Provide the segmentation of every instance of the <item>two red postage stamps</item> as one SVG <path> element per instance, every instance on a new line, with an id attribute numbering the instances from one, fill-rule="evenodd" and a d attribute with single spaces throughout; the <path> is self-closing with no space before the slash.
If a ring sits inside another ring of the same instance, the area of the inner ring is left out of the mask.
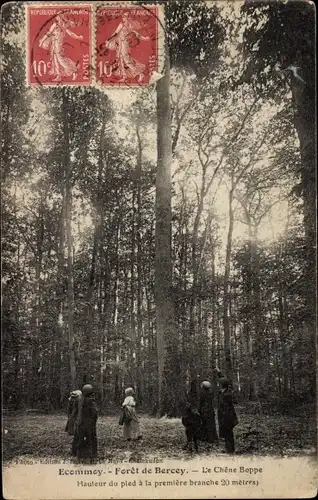
<path id="1" fill-rule="evenodd" d="M 143 86 L 153 82 L 154 76 L 159 74 L 161 19 L 158 6 L 140 6 L 123 4 L 96 7 L 90 4 L 70 4 L 66 3 L 58 5 L 53 4 L 27 5 L 27 84 L 32 85 L 90 85 L 96 83 L 103 86 Z"/>

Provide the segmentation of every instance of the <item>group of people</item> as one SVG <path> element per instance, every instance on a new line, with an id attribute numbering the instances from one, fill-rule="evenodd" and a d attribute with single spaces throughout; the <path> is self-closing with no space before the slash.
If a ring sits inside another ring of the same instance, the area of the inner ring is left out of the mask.
<path id="1" fill-rule="evenodd" d="M 217 410 L 219 429 L 219 437 L 217 433 L 214 406 L 214 398 L 211 383 L 207 380 L 202 382 L 199 400 L 197 398 L 195 392 L 191 391 L 188 395 L 182 420 L 186 432 L 187 442 L 186 448 L 192 449 L 192 443 L 198 452 L 198 440 L 212 444 L 217 444 L 220 437 L 225 440 L 225 448 L 228 453 L 234 453 L 234 438 L 233 429 L 238 423 L 229 382 L 224 376 L 218 380 L 221 388 L 219 393 Z M 72 391 L 69 398 L 68 418 L 65 430 L 68 434 L 73 436 L 72 447 L 72 455 L 78 459 L 97 457 L 97 440 L 96 427 L 98 412 L 92 385 L 86 383 L 81 390 Z M 128 441 L 137 441 L 142 439 L 139 424 L 139 419 L 136 412 L 136 404 L 133 387 L 125 389 L 125 398 L 122 404 L 119 425 L 123 426 L 123 437 Z"/>
<path id="2" fill-rule="evenodd" d="M 86 383 L 81 390 L 76 390 L 72 391 L 69 398 L 68 411 L 68 418 L 65 430 L 68 434 L 73 436 L 72 447 L 72 455 L 78 459 L 93 458 L 97 458 L 97 440 L 96 427 L 98 412 L 92 385 Z M 139 420 L 136 411 L 136 403 L 133 395 L 135 391 L 130 387 L 125 390 L 125 398 L 122 404 L 122 410 L 119 422 L 123 427 L 123 436 L 128 441 L 142 439 L 139 428 Z"/>
<path id="3" fill-rule="evenodd" d="M 195 391 L 191 391 L 188 395 L 182 422 L 185 428 L 187 440 L 186 448 L 192 450 L 192 445 L 194 445 L 196 451 L 198 451 L 198 441 L 206 442 L 211 445 L 218 445 L 219 439 L 224 439 L 225 447 L 226 452 L 232 454 L 235 450 L 235 446 L 233 429 L 238 424 L 238 420 L 234 406 L 232 393 L 230 387 L 230 383 L 228 379 L 220 376 L 219 380 L 220 390 L 218 396 L 217 411 L 219 430 L 219 437 L 217 433 L 214 405 L 214 397 L 212 389 L 212 384 L 206 380 L 201 383 L 201 393 L 198 401 Z"/>

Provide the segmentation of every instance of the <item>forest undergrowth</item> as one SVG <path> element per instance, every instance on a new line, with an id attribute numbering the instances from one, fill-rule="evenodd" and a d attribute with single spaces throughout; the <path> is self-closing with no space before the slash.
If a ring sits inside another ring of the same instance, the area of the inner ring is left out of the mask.
<path id="1" fill-rule="evenodd" d="M 265 455 L 280 456 L 315 455 L 316 435 L 315 420 L 310 413 L 294 416 L 266 414 L 260 412 L 252 414 L 242 406 L 238 406 L 239 424 L 235 429 L 237 455 Z M 112 416 L 101 416 L 98 420 L 97 426 L 98 444 L 98 458 L 107 461 L 119 461 L 142 462 L 150 459 L 182 459 L 191 458 L 192 454 L 183 449 L 186 441 L 181 419 L 153 418 L 142 414 L 140 422 L 143 438 L 141 442 L 129 444 L 122 439 L 122 428 L 118 424 L 118 417 Z M 42 415 L 44 414 L 13 413 L 4 417 L 3 425 L 4 459 L 6 463 L 21 458 L 45 458 L 60 459 L 71 458 L 70 449 L 72 437 L 65 433 L 66 416 L 62 414 Z M 224 443 L 220 441 L 219 446 L 208 449 L 204 443 L 200 443 L 199 455 L 224 455 Z"/>

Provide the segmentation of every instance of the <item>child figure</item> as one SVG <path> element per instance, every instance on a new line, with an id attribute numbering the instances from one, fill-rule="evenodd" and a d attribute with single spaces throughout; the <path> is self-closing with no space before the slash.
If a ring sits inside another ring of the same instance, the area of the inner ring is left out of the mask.
<path id="1" fill-rule="evenodd" d="M 193 452 L 192 446 L 192 442 L 194 445 L 195 451 L 198 452 L 198 441 L 200 437 L 200 430 L 201 420 L 200 415 L 197 409 L 192 407 L 190 402 L 187 402 L 184 414 L 182 417 L 182 423 L 185 428 L 185 430 L 187 441 L 187 445 L 183 448 Z"/>
<path id="2" fill-rule="evenodd" d="M 128 441 L 141 439 L 139 427 L 139 420 L 137 416 L 135 408 L 136 404 L 133 396 L 134 392 L 133 388 L 130 387 L 125 390 L 125 399 L 122 406 L 124 413 L 123 435 Z"/>
<path id="3" fill-rule="evenodd" d="M 97 437 L 96 433 L 97 411 L 97 406 L 94 398 L 93 387 L 89 384 L 85 384 L 82 389 L 83 398 L 82 398 L 78 414 L 76 438 L 76 444 L 77 458 L 95 458 L 97 455 Z"/>

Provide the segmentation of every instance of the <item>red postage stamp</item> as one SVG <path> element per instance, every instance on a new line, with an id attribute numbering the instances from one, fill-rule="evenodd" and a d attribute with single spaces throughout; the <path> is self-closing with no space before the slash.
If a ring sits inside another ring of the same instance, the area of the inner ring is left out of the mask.
<path id="1" fill-rule="evenodd" d="M 64 4 L 58 5 L 40 5 L 27 5 L 27 21 L 28 25 L 27 34 L 27 82 L 32 85 L 88 85 L 92 82 L 91 73 L 91 5 L 85 5 Z"/>
<path id="2" fill-rule="evenodd" d="M 98 8 L 96 15 L 96 79 L 100 84 L 110 86 L 135 86 L 148 85 L 153 74 L 158 71 L 159 24 L 158 6 L 129 6 L 124 4 L 120 6 L 111 6 Z"/>

